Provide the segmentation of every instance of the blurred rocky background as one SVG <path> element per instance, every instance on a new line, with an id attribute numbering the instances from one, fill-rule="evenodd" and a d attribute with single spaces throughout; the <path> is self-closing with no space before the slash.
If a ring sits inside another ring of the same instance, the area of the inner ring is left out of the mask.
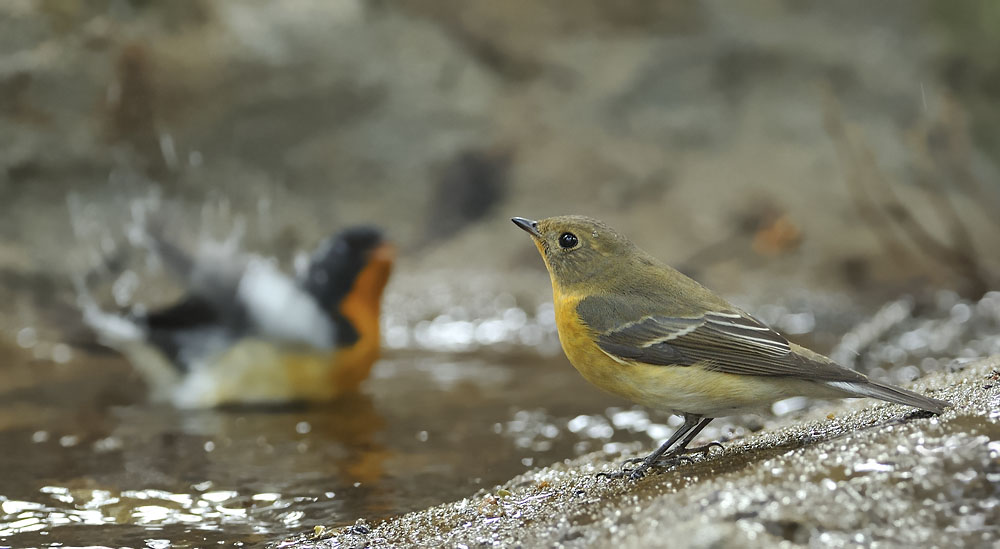
<path id="1" fill-rule="evenodd" d="M 605 219 L 652 252 L 721 291 L 761 303 L 798 288 L 855 296 L 872 307 L 905 291 L 940 286 L 975 299 L 997 281 L 998 142 L 1000 9 L 990 2 L 963 3 L 765 0 L 755 2 L 603 1 L 318 0 L 270 1 L 12 0 L 0 4 L 0 289 L 9 332 L 69 296 L 74 250 L 118 233 L 129 217 L 128 200 L 153 193 L 175 203 L 184 228 L 215 204 L 246 218 L 246 247 L 280 254 L 310 246 L 337 227 L 362 221 L 384 225 L 403 249 L 402 274 L 443 270 L 511 273 L 523 270 L 543 298 L 547 291 L 539 259 L 506 219 L 580 212 Z M 96 220 L 105 234 L 74 232 L 74 217 Z"/>

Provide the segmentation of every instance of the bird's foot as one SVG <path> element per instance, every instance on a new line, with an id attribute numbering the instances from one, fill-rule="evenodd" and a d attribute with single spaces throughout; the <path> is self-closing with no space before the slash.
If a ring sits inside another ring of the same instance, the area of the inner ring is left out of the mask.
<path id="1" fill-rule="evenodd" d="M 599 479 L 603 478 L 609 480 L 617 480 L 623 478 L 631 471 L 623 466 L 619 471 L 605 472 L 600 472 L 595 474 L 595 478 Z"/>
<path id="2" fill-rule="evenodd" d="M 629 466 L 638 463 L 642 462 L 647 458 L 641 457 L 637 458 L 633 458 L 623 461 L 620 467 L 617 471 L 609 472 L 602 472 L 595 474 L 595 478 L 605 478 L 609 480 L 615 480 L 623 478 L 631 473 L 633 469 Z"/>
<path id="3" fill-rule="evenodd" d="M 722 444 L 717 442 L 713 442 L 702 446 L 671 451 L 654 459 L 650 456 L 625 460 L 618 471 L 597 473 L 595 477 L 613 480 L 627 477 L 633 481 L 641 479 L 649 469 L 654 468 L 666 469 L 687 462 L 693 462 L 693 459 L 687 456 L 693 454 L 700 454 L 704 457 L 708 457 L 714 447 L 724 451 Z M 636 467 L 630 469 L 629 465 L 640 464 Z"/>
<path id="4" fill-rule="evenodd" d="M 690 448 L 668 453 L 657 460 L 657 465 L 661 461 L 670 461 L 679 456 L 684 456 L 692 454 L 700 454 L 704 457 L 708 457 L 713 448 L 717 448 L 721 451 L 724 451 L 724 446 L 718 442 L 712 442 L 702 446 Z M 645 461 L 647 457 L 637 457 L 625 460 L 622 464 L 623 469 L 626 465 L 631 465 Z"/>
<path id="5" fill-rule="evenodd" d="M 602 472 L 595 475 L 598 478 L 605 478 L 609 480 L 615 480 L 627 477 L 630 480 L 636 481 L 642 478 L 650 468 L 656 467 L 665 469 L 686 462 L 693 461 L 688 457 L 680 454 L 671 456 L 662 456 L 654 460 L 647 458 L 634 458 L 624 461 L 618 471 L 610 472 Z M 635 468 L 628 467 L 637 463 L 640 464 Z"/>

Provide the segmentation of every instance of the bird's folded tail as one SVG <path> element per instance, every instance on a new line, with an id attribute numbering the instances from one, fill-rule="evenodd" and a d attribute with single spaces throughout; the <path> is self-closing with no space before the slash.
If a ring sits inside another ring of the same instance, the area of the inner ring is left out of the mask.
<path id="1" fill-rule="evenodd" d="M 950 402 L 928 397 L 900 388 L 874 381 L 868 380 L 863 382 L 841 381 L 826 382 L 829 386 L 839 389 L 859 397 L 870 397 L 894 403 L 915 407 L 938 414 L 943 413 L 944 409 L 951 406 Z"/>

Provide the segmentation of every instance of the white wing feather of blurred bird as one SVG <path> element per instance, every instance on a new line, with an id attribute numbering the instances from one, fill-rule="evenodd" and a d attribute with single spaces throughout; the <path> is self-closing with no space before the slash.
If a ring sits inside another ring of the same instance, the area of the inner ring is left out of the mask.
<path id="1" fill-rule="evenodd" d="M 304 344 L 320 349 L 333 349 L 335 340 L 335 328 L 313 298 L 309 295 L 291 278 L 282 272 L 270 261 L 254 256 L 248 263 L 238 285 L 237 296 L 247 309 L 257 333 L 263 338 Z"/>
<path id="2" fill-rule="evenodd" d="M 197 256 L 189 254 L 157 233 L 148 233 L 150 247 L 171 274 L 183 284 L 187 293 L 195 299 L 201 308 L 196 311 L 210 317 L 217 327 L 199 326 L 191 330 L 174 330 L 171 335 L 178 354 L 163 361 L 169 363 L 171 358 L 190 369 L 211 361 L 211 357 L 222 352 L 237 339 L 249 336 L 282 344 L 303 345 L 322 350 L 333 349 L 336 339 L 336 327 L 316 302 L 295 279 L 284 273 L 270 260 L 255 254 L 237 254 L 227 247 L 203 245 Z M 117 349 L 152 339 L 147 315 L 141 313 L 117 314 L 104 311 L 84 289 L 78 289 L 79 303 L 86 324 L 95 331 L 101 343 Z"/>

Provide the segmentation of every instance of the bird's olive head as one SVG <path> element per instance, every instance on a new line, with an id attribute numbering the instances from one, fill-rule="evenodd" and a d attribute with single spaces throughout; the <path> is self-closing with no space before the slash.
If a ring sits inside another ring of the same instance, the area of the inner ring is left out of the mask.
<path id="1" fill-rule="evenodd" d="M 611 277 L 628 266 L 635 254 L 635 247 L 629 240 L 598 220 L 581 216 L 559 216 L 536 221 L 518 217 L 512 218 L 513 222 L 531 235 L 546 264 L 554 283 L 565 290 L 575 285 Z"/>

